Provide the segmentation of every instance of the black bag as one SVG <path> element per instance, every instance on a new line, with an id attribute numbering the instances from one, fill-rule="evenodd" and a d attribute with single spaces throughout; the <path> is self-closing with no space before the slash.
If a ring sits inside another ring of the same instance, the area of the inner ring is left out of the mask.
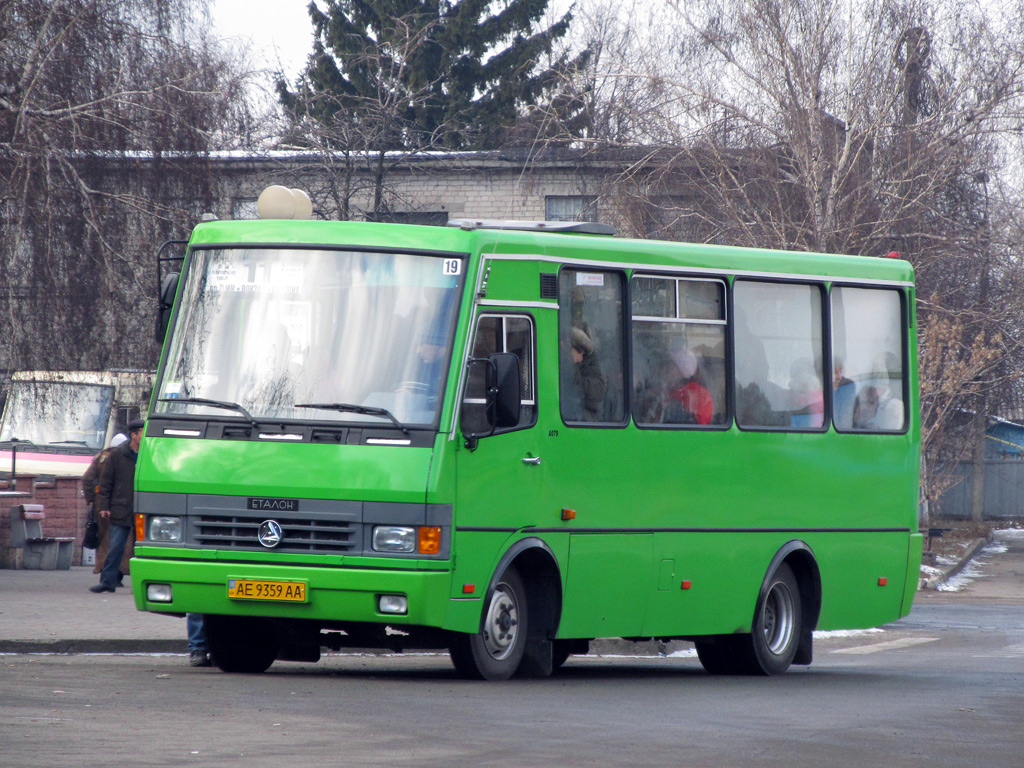
<path id="1" fill-rule="evenodd" d="M 98 524 L 94 518 L 94 512 L 90 507 L 88 519 L 86 523 L 82 546 L 88 549 L 96 549 L 99 543 L 98 536 Z"/>

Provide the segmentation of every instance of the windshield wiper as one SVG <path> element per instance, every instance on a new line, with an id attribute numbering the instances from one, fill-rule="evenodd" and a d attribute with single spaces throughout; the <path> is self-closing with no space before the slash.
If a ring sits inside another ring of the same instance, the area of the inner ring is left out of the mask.
<path id="1" fill-rule="evenodd" d="M 252 415 L 241 405 L 232 402 L 193 397 L 186 397 L 184 398 L 158 398 L 159 402 L 203 405 L 230 410 L 234 410 L 242 414 L 249 422 L 251 426 L 256 427 L 256 421 Z"/>
<path id="2" fill-rule="evenodd" d="M 390 411 L 384 408 L 365 406 L 355 404 L 341 403 L 307 403 L 305 404 L 295 404 L 294 408 L 312 408 L 326 410 L 330 410 L 382 417 L 390 419 L 394 425 L 406 435 L 410 434 L 408 428 L 401 423 Z"/>

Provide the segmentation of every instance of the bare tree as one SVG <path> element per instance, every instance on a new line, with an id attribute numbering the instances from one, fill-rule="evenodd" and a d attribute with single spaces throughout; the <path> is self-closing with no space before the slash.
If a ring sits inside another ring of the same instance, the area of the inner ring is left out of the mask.
<path id="1" fill-rule="evenodd" d="M 0 0 L 0 369 L 53 368 L 154 367 L 157 350 L 151 332 L 154 314 L 152 254 L 163 239 L 186 232 L 185 225 L 210 204 L 210 183 L 203 160 L 212 149 L 245 144 L 257 127 L 245 97 L 245 73 L 204 31 L 207 0 Z"/>

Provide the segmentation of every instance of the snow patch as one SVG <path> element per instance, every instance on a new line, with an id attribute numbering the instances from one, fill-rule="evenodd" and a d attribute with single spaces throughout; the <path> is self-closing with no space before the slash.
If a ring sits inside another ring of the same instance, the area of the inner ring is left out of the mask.
<path id="1" fill-rule="evenodd" d="M 997 539 L 1019 539 L 1024 538 L 1024 529 L 1020 528 L 1012 528 L 1010 529 L 998 529 L 992 532 Z"/>
<path id="2" fill-rule="evenodd" d="M 697 653 L 695 648 L 690 648 L 688 649 L 681 649 L 667 655 L 667 658 L 696 658 Z"/>
<path id="3" fill-rule="evenodd" d="M 848 630 L 814 631 L 813 634 L 814 639 L 824 639 L 845 638 L 858 637 L 870 634 L 882 633 L 886 630 L 879 628 L 868 628 L 870 629 Z"/>
<path id="4" fill-rule="evenodd" d="M 984 575 L 981 571 L 978 563 L 971 561 L 960 573 L 953 576 L 937 586 L 937 591 L 948 592 L 958 592 L 964 589 L 971 581 Z"/>

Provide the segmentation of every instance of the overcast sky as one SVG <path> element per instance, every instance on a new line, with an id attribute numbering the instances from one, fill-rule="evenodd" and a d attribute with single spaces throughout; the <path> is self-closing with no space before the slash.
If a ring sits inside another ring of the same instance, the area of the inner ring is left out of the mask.
<path id="1" fill-rule="evenodd" d="M 242 43 L 251 43 L 254 62 L 267 65 L 275 69 L 280 65 L 289 79 L 294 79 L 312 48 L 312 27 L 307 10 L 309 0 L 213 0 L 211 7 L 215 29 L 219 37 L 236 40 Z"/>

